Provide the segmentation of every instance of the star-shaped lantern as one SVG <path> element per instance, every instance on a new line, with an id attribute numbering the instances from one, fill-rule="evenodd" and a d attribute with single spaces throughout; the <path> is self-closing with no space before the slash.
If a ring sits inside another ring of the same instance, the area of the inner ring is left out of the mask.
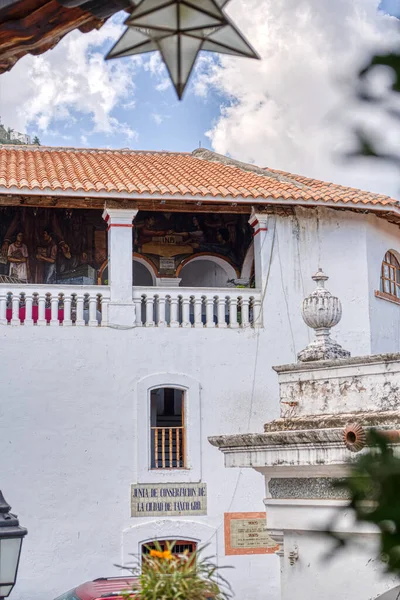
<path id="1" fill-rule="evenodd" d="M 260 58 L 222 9 L 230 0 L 136 0 L 136 5 L 125 23 L 128 27 L 107 55 L 106 59 L 117 58 L 159 50 L 168 70 L 179 99 L 181 99 L 198 54 L 202 50 L 252 58 Z"/>

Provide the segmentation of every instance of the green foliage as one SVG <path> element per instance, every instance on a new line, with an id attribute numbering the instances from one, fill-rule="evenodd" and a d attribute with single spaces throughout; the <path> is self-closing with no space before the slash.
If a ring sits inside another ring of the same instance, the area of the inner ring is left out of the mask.
<path id="1" fill-rule="evenodd" d="M 163 550 L 156 542 L 156 549 L 149 549 L 149 554 L 142 557 L 142 565 L 137 557 L 136 563 L 128 569 L 137 580 L 131 591 L 125 592 L 124 597 L 129 598 L 135 598 L 142 600 L 226 600 L 231 596 L 229 583 L 221 576 L 220 569 L 211 561 L 210 557 L 202 557 L 203 548 L 190 555 L 186 552 L 179 555 L 173 555 L 174 543 L 167 545 L 167 550 Z"/>
<path id="2" fill-rule="evenodd" d="M 400 112 L 397 107 L 400 91 L 400 55 L 399 51 L 396 51 L 373 56 L 366 66 L 359 72 L 357 97 L 362 103 L 367 104 L 379 112 L 381 116 L 386 115 L 393 124 L 393 128 L 398 126 L 400 121 Z M 374 157 L 399 166 L 400 164 L 400 155 L 395 152 L 387 152 L 377 147 L 376 143 L 371 140 L 371 133 L 359 128 L 355 131 L 358 142 L 358 148 L 351 155 L 359 156 Z M 369 77 L 377 67 L 382 67 L 390 70 L 392 77 L 392 81 L 386 93 L 377 93 L 370 84 Z M 378 137 L 382 137 L 383 131 L 378 131 Z"/>
<path id="3" fill-rule="evenodd" d="M 369 452 L 360 456 L 351 468 L 350 477 L 339 484 L 347 490 L 350 498 L 349 507 L 353 510 L 357 521 L 376 525 L 380 533 L 380 557 L 385 563 L 388 571 L 400 575 L 400 457 L 396 456 L 386 437 L 372 430 L 368 442 L 372 446 Z M 330 534 L 336 541 L 339 546 L 347 546 L 350 542 L 348 538 L 333 532 L 331 527 Z"/>
<path id="4" fill-rule="evenodd" d="M 40 141 L 37 135 L 35 135 L 32 142 L 35 145 L 41 145 L 40 142 Z"/>

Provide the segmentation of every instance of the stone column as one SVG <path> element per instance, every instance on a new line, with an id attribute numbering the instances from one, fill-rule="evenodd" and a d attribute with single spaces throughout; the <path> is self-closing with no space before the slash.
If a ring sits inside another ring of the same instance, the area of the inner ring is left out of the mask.
<path id="1" fill-rule="evenodd" d="M 254 245 L 254 256 L 255 282 L 256 288 L 263 289 L 263 287 L 267 278 L 272 248 L 272 242 L 273 236 L 269 233 L 269 229 L 273 230 L 275 215 L 269 215 L 257 212 L 253 209 L 248 223 L 253 227 L 254 231 L 253 235 Z"/>
<path id="2" fill-rule="evenodd" d="M 110 208 L 106 206 L 103 213 L 103 217 L 107 224 L 108 238 L 108 278 L 111 297 L 108 309 L 108 326 L 114 326 L 131 327 L 135 326 L 135 306 L 133 302 L 132 254 L 133 250 L 132 235 L 132 223 L 138 212 L 137 208 Z"/>

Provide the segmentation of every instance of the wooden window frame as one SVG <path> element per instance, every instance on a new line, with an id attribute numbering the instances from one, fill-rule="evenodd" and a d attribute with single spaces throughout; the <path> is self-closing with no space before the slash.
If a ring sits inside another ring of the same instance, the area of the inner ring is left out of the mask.
<path id="1" fill-rule="evenodd" d="M 152 426 L 150 420 L 150 470 L 154 472 L 161 471 L 178 471 L 187 469 L 186 432 L 186 420 L 185 416 L 186 392 L 178 387 L 168 386 L 161 386 L 152 390 L 163 389 L 172 389 L 181 391 L 182 395 L 181 418 L 182 425 L 177 427 L 172 426 L 164 427 Z M 161 433 L 161 465 L 159 465 L 158 450 L 159 452 L 159 430 Z M 174 434 L 175 436 L 175 455 L 173 451 Z M 175 461 L 178 466 L 170 466 Z M 154 449 L 153 446 L 153 434 L 154 436 Z M 150 394 L 150 404 L 152 400 Z M 181 452 L 178 451 L 181 447 Z M 153 461 L 156 466 L 153 466 Z M 168 461 L 169 466 L 166 465 Z"/>
<path id="2" fill-rule="evenodd" d="M 396 255 L 391 251 L 387 251 L 381 265 L 381 278 L 380 293 L 375 295 L 382 298 L 391 299 L 400 302 L 400 262 Z"/>

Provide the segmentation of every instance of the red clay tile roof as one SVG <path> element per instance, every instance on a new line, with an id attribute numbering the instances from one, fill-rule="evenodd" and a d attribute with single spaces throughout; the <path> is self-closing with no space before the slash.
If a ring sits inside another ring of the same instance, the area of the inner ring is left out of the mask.
<path id="1" fill-rule="evenodd" d="M 15 192 L 26 194 L 32 191 L 37 193 L 41 191 L 45 194 L 61 192 L 84 196 L 105 196 L 109 193 L 122 197 L 149 196 L 215 198 L 236 199 L 240 201 L 255 199 L 259 202 L 276 200 L 303 203 L 307 202 L 354 207 L 399 209 L 400 205 L 398 201 L 390 197 L 319 181 L 271 169 L 265 169 L 232 160 L 204 149 L 199 149 L 191 153 L 152 152 L 123 150 L 103 150 L 28 146 L 0 146 L 0 193 Z"/>

